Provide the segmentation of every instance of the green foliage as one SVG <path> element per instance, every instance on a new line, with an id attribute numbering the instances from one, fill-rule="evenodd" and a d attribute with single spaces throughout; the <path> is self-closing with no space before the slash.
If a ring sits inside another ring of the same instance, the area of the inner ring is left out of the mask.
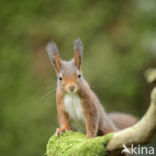
<path id="1" fill-rule="evenodd" d="M 0 139 L 0 155 L 7 156 L 13 155 L 18 156 L 36 156 L 45 154 L 45 146 L 50 135 L 53 134 L 58 126 L 57 121 L 57 114 L 55 100 L 56 77 L 54 70 L 51 70 L 51 66 L 45 51 L 45 46 L 49 40 L 53 40 L 57 43 L 60 50 L 60 56 L 64 59 L 69 59 L 73 56 L 72 43 L 74 39 L 78 37 L 82 39 L 84 46 L 83 74 L 97 94 L 107 111 L 122 111 L 141 116 L 147 108 L 149 90 L 143 76 L 145 70 L 156 65 L 155 59 L 156 55 L 156 39 L 155 35 L 156 29 L 156 0 L 116 0 L 118 1 L 110 0 L 97 1 L 85 0 L 45 0 L 22 0 L 24 1 L 16 0 L 12 1 L 8 0 L 1 0 L 0 3 Z"/>
<path id="2" fill-rule="evenodd" d="M 46 152 L 47 156 L 62 156 L 60 155 L 67 156 L 71 156 L 69 155 L 76 156 L 103 156 L 107 155 L 107 151 L 106 151 L 105 147 L 110 139 L 111 139 L 113 134 L 109 134 L 102 137 L 97 137 L 92 139 L 88 139 L 87 136 L 84 135 L 80 133 L 76 132 L 69 131 L 69 132 L 64 133 L 59 136 L 54 135 L 50 138 L 48 143 L 47 146 L 47 150 Z"/>

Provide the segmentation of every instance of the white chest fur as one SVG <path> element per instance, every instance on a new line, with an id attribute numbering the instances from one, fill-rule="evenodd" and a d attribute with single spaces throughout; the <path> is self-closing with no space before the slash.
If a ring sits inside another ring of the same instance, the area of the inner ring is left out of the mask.
<path id="1" fill-rule="evenodd" d="M 65 95 L 64 100 L 65 109 L 69 116 L 71 125 L 72 127 L 73 128 L 79 131 L 84 132 L 85 132 L 85 120 L 83 112 L 82 103 L 81 105 L 81 100 L 77 94 L 73 93 L 69 93 Z"/>

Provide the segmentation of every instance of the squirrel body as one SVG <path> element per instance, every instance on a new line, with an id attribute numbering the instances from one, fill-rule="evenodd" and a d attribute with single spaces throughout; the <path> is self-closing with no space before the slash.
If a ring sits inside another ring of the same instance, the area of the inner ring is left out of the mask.
<path id="1" fill-rule="evenodd" d="M 137 122 L 136 118 L 130 115 L 120 113 L 108 114 L 106 112 L 102 106 L 99 100 L 95 94 L 92 90 L 87 82 L 84 78 L 82 74 L 81 66 L 82 60 L 82 53 L 83 49 L 82 44 L 80 39 L 74 40 L 74 58 L 69 61 L 64 61 L 60 59 L 58 49 L 54 42 L 49 43 L 47 46 L 47 51 L 51 62 L 56 71 L 57 77 L 58 77 L 57 84 L 56 97 L 58 116 L 60 126 L 61 127 L 57 129 L 56 134 L 58 135 L 64 132 L 72 129 L 73 130 L 84 132 L 86 131 L 88 137 L 90 138 L 94 137 L 98 135 L 103 135 L 107 133 L 117 131 L 132 125 Z M 126 121 L 123 120 L 126 119 Z"/>

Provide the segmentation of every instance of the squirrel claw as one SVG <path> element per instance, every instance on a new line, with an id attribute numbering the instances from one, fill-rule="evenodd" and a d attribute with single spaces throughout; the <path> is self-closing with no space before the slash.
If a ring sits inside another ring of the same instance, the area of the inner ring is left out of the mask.
<path id="1" fill-rule="evenodd" d="M 55 132 L 56 136 L 58 136 L 64 132 L 70 131 L 68 130 L 70 129 L 61 128 L 57 128 L 56 133 Z"/>

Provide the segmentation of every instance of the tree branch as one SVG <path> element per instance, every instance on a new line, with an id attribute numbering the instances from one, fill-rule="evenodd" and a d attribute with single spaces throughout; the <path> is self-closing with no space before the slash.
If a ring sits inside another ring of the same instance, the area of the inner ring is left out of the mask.
<path id="1" fill-rule="evenodd" d="M 110 141 L 107 146 L 107 150 L 109 151 L 113 151 L 119 149 L 121 149 L 123 144 L 125 144 L 128 146 L 130 146 L 132 144 L 134 145 L 147 143 L 155 133 L 156 131 L 156 88 L 154 88 L 151 95 L 151 102 L 150 106 L 148 110 L 144 116 L 138 123 L 131 127 L 120 131 L 115 133 Z"/>
<path id="2" fill-rule="evenodd" d="M 148 142 L 150 141 L 152 136 L 155 134 L 156 130 L 156 87 L 152 90 L 151 97 L 151 101 L 150 106 L 146 113 L 143 117 L 138 123 L 131 127 L 120 131 L 115 133 L 107 146 L 107 150 L 109 151 L 113 151 L 119 149 L 121 149 L 123 144 L 125 144 L 128 146 L 132 145 L 131 144 L 135 145 L 139 144 L 143 144 Z M 148 83 L 150 83 L 156 80 L 156 69 L 149 69 L 145 72 L 145 76 L 146 78 Z"/>

